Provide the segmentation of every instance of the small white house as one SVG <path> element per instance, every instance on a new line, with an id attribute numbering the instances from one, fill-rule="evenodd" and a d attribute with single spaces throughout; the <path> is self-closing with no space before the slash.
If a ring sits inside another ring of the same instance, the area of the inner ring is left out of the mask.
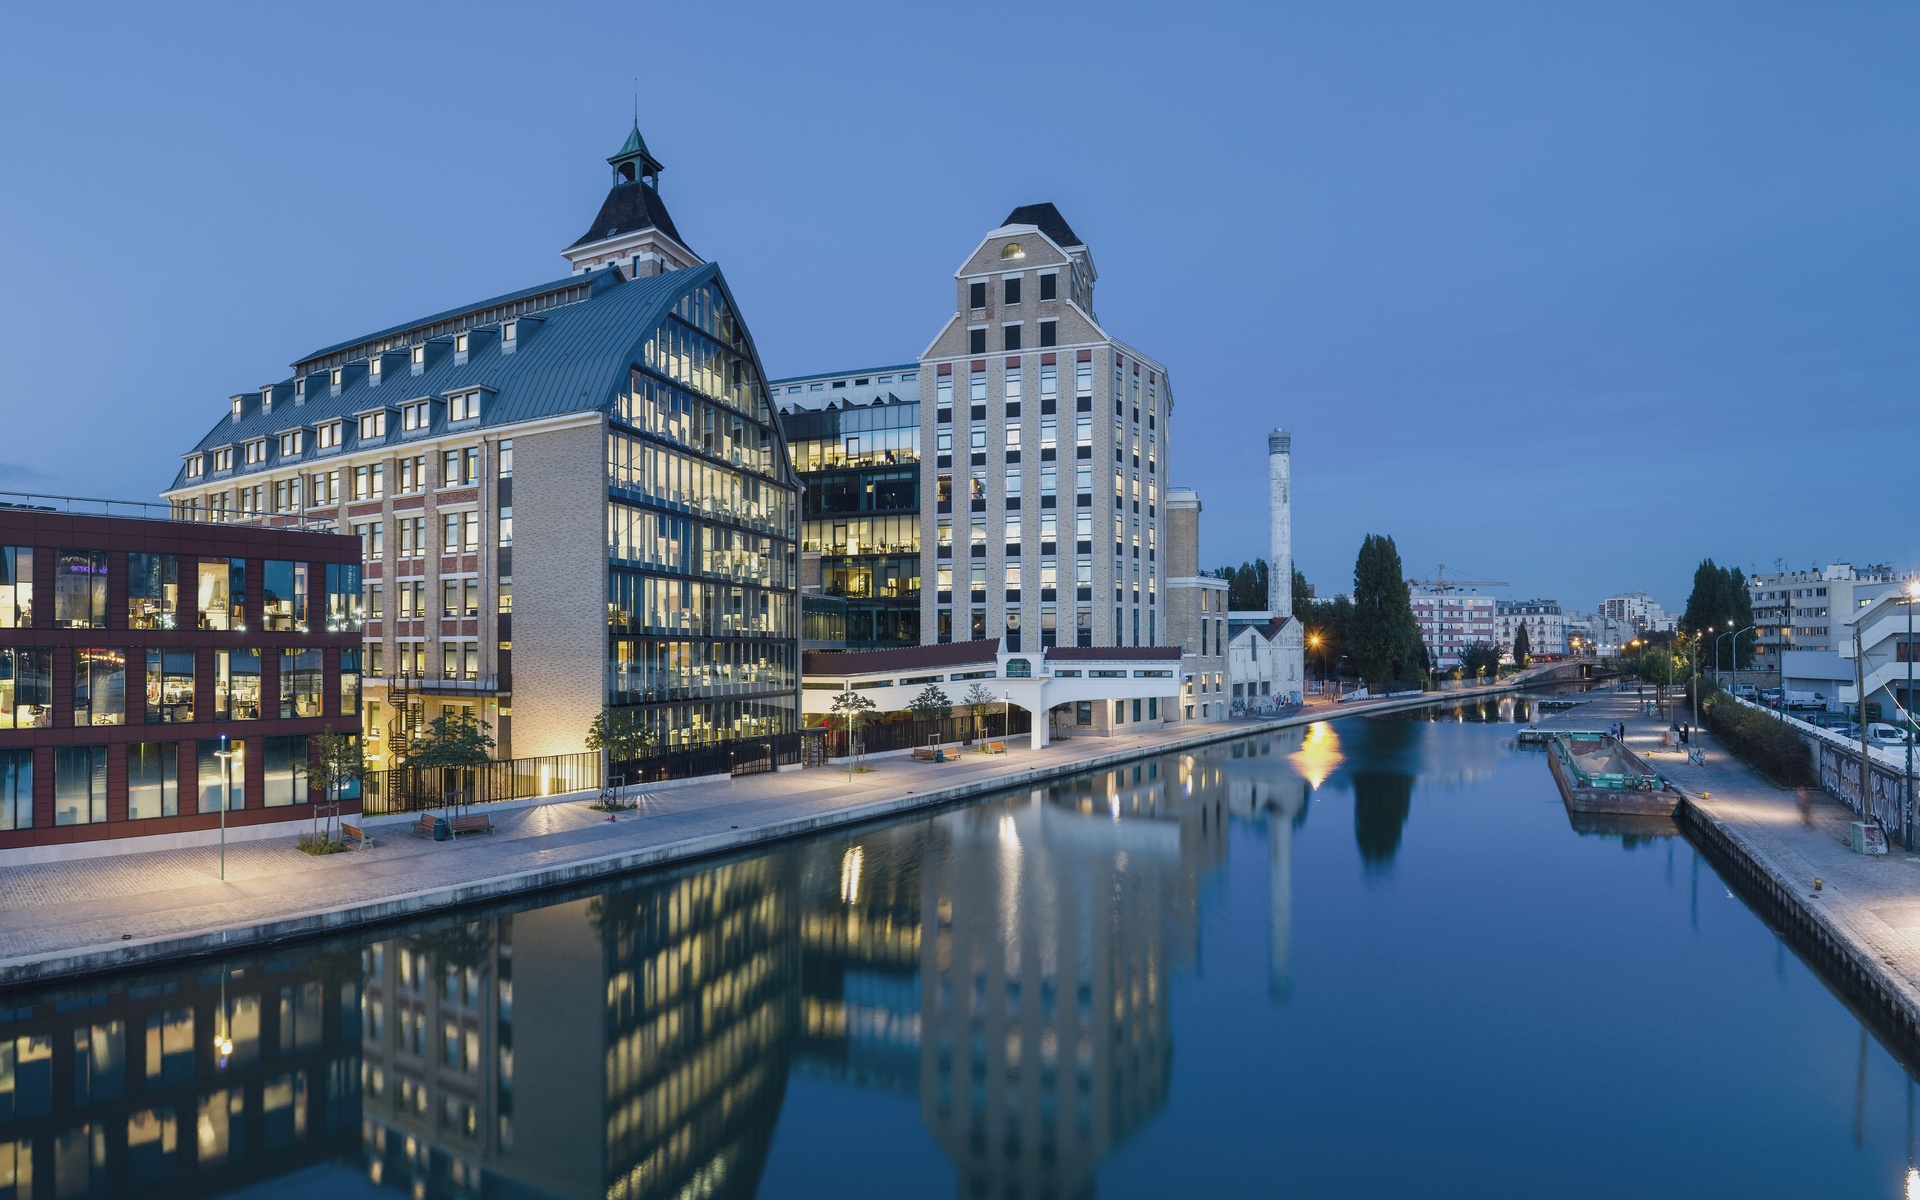
<path id="1" fill-rule="evenodd" d="M 1240 628 L 1229 640 L 1227 654 L 1232 710 L 1236 714 L 1260 714 L 1285 704 L 1300 704 L 1304 688 L 1304 633 L 1298 618 L 1277 616 L 1263 625 Z"/>

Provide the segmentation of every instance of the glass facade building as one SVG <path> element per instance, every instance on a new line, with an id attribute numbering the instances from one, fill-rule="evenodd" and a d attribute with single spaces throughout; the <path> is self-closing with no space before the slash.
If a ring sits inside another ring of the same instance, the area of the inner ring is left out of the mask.
<path id="1" fill-rule="evenodd" d="M 796 471 L 805 485 L 801 516 L 801 547 L 811 573 L 812 556 L 818 556 L 818 592 L 844 601 L 845 638 L 837 643 L 851 650 L 919 645 L 921 568 L 920 519 L 920 410 L 917 368 L 911 364 L 852 373 L 778 380 L 772 384 Z"/>

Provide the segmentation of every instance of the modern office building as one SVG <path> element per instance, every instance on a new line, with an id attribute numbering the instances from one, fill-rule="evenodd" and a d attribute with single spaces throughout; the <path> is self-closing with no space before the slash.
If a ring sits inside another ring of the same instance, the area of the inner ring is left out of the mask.
<path id="1" fill-rule="evenodd" d="M 1202 506 L 1197 492 L 1188 488 L 1171 488 L 1166 495 L 1167 565 L 1166 609 L 1168 643 L 1182 648 L 1182 692 L 1176 718 L 1186 721 L 1220 721 L 1229 717 L 1227 652 L 1228 580 L 1202 574 L 1199 565 L 1199 522 Z"/>
<path id="2" fill-rule="evenodd" d="M 1009 652 L 1042 652 L 1054 646 L 1152 646 L 1166 641 L 1160 497 L 1167 477 L 1171 390 L 1165 367 L 1111 336 L 1098 322 L 1092 305 L 1096 272 L 1089 250 L 1051 203 L 1020 206 L 982 238 L 954 273 L 955 310 L 919 359 L 922 515 L 921 641 L 928 643 L 1003 638 Z"/>
<path id="3" fill-rule="evenodd" d="M 801 544 L 804 590 L 813 585 L 814 556 L 818 556 L 818 591 L 804 595 L 810 621 L 818 612 L 823 633 L 807 640 L 823 648 L 870 649 L 919 645 L 921 628 L 920 453 L 920 399 L 917 363 L 859 371 L 775 380 L 769 384 L 785 432 L 793 465 L 802 485 Z M 833 619 L 845 620 L 838 640 L 823 629 Z"/>
<path id="4" fill-rule="evenodd" d="M 1511 656 L 1516 631 L 1523 626 L 1527 629 L 1529 650 L 1532 655 L 1558 655 L 1566 652 L 1566 632 L 1562 610 L 1557 601 L 1540 599 L 1502 600 L 1495 602 L 1496 645 L 1504 655 Z"/>
<path id="5" fill-rule="evenodd" d="M 572 275 L 337 342 L 297 359 L 288 378 L 231 396 L 226 415 L 190 449 L 167 496 L 184 516 L 219 523 L 325 522 L 359 538 L 365 558 L 368 749 L 383 766 L 404 758 L 423 724 L 444 711 L 467 711 L 490 725 L 502 758 L 576 752 L 603 704 L 639 711 L 664 748 L 792 731 L 797 724 L 799 614 L 796 546 L 799 491 L 754 346 L 720 270 L 689 251 L 659 198 L 658 164 L 635 131 L 611 163 L 614 183 L 590 231 L 565 250 Z"/>
<path id="6" fill-rule="evenodd" d="M 1473 645 L 1494 646 L 1497 633 L 1495 597 L 1449 587 L 1410 585 L 1410 602 L 1413 614 L 1434 670 L 1450 670 L 1460 665 L 1465 651 Z"/>
<path id="7" fill-rule="evenodd" d="M 289 822 L 307 823 L 326 796 L 310 765 L 322 732 L 359 733 L 361 677 L 361 557 L 353 539 L 294 528 L 213 526 L 176 520 L 161 505 L 115 505 L 143 517 L 99 515 L 87 503 L 39 496 L 19 504 L 0 504 L 0 864 L 210 843 L 222 835 L 235 839 L 283 834 Z M 357 812 L 355 791 L 340 806 Z"/>

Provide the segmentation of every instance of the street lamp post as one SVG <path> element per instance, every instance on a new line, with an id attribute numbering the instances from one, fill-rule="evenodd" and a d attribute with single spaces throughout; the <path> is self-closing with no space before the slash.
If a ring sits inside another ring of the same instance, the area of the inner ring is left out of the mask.
<path id="1" fill-rule="evenodd" d="M 220 879 L 224 881 L 225 873 L 226 814 L 231 801 L 231 759 L 234 754 L 230 747 L 228 735 L 222 734 L 219 738 L 220 747 L 215 753 L 222 761 L 222 790 L 219 825 L 220 833 Z"/>
<path id="2" fill-rule="evenodd" d="M 1907 611 L 1907 640 L 1902 650 L 1907 662 L 1907 689 L 1900 706 L 1903 718 L 1903 739 L 1906 745 L 1906 800 L 1904 818 L 1907 850 L 1914 849 L 1914 819 L 1915 815 L 1914 742 L 1916 731 L 1910 709 L 1914 685 L 1914 602 L 1920 595 L 1920 579 L 1910 580 L 1907 586 L 1905 602 Z M 1861 716 L 1864 724 L 1865 708 L 1863 695 L 1861 701 Z"/>

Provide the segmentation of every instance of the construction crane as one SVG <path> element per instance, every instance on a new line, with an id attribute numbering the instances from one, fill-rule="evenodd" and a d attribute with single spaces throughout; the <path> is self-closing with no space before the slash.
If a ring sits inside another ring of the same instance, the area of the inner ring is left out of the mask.
<path id="1" fill-rule="evenodd" d="M 1451 581 L 1445 579 L 1445 564 L 1438 564 L 1434 580 L 1422 579 L 1406 580 L 1410 585 L 1428 587 L 1442 593 L 1467 587 L 1508 587 L 1512 585 L 1506 581 L 1495 581 L 1457 578 Z"/>

